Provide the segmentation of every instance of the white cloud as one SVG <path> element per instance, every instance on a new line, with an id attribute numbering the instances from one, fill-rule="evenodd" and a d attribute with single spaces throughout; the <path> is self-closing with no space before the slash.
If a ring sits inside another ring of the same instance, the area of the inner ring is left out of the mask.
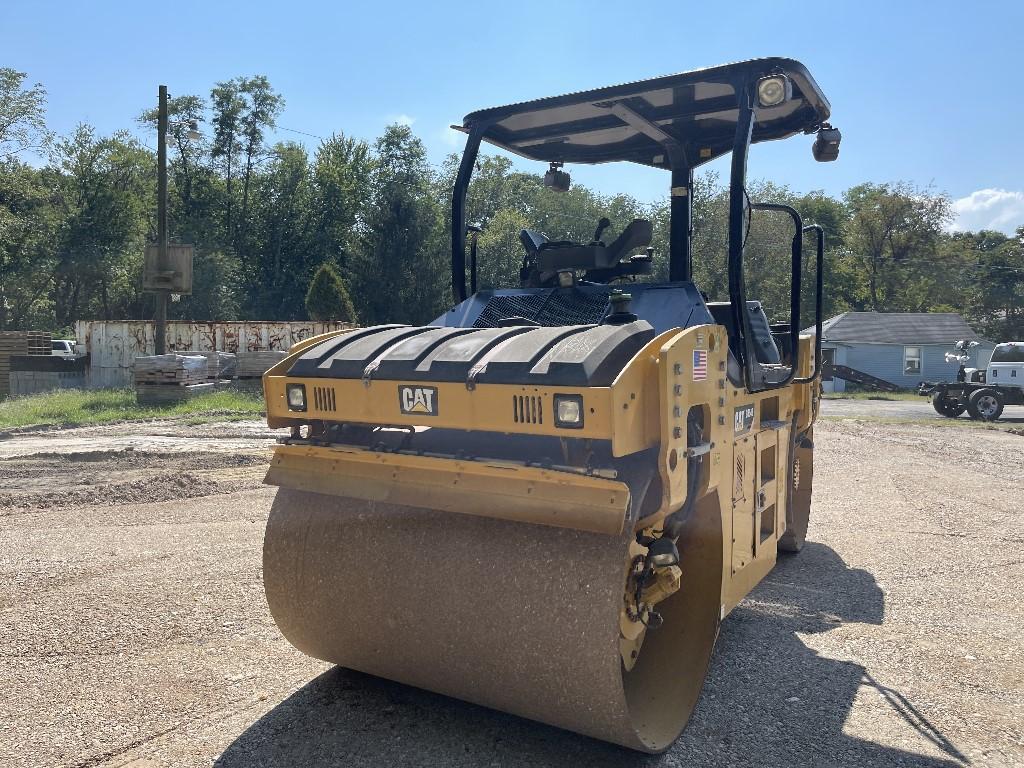
<path id="1" fill-rule="evenodd" d="M 462 147 L 465 139 L 465 134 L 455 130 L 446 124 L 439 133 L 439 137 L 445 146 L 451 149 L 457 149 Z"/>
<path id="2" fill-rule="evenodd" d="M 956 218 L 951 226 L 952 230 L 996 230 L 1008 235 L 1013 235 L 1017 227 L 1024 226 L 1024 192 L 990 188 L 976 191 L 967 196 L 953 201 L 953 208 Z"/>
<path id="3" fill-rule="evenodd" d="M 416 122 L 416 118 L 403 113 L 389 115 L 386 119 L 388 124 L 397 124 L 410 127 Z"/>

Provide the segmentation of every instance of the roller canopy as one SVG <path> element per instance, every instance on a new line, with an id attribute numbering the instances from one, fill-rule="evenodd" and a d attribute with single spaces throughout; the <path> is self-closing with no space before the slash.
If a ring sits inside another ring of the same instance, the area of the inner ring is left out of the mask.
<path id="1" fill-rule="evenodd" d="M 798 133 L 816 130 L 830 115 L 830 104 L 803 64 L 787 58 L 764 58 L 477 111 L 465 116 L 461 131 L 481 130 L 483 140 L 529 159 L 569 163 L 598 163 L 624 160 L 666 169 L 672 166 L 666 154 L 666 139 L 681 147 L 687 167 L 699 165 L 732 150 L 738 114 L 738 94 L 764 76 L 786 74 L 792 84 L 792 97 L 776 107 L 759 108 L 751 142 L 779 139 Z"/>

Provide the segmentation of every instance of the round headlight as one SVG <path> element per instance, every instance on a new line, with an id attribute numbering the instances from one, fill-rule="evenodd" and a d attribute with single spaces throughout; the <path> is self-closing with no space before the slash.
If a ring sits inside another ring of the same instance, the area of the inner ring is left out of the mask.
<path id="1" fill-rule="evenodd" d="M 759 105 L 763 107 L 771 107 L 776 106 L 784 102 L 788 98 L 789 84 L 788 80 L 780 75 L 761 79 L 757 85 L 757 93 Z"/>

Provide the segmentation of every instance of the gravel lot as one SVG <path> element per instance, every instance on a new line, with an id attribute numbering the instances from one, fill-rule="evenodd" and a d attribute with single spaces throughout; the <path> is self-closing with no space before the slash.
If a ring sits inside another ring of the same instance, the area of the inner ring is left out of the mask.
<path id="1" fill-rule="evenodd" d="M 776 570 L 725 623 L 701 703 L 687 732 L 665 756 L 651 758 L 516 718 L 306 659 L 279 636 L 263 602 L 260 561 L 263 530 L 273 491 L 259 485 L 272 435 L 257 423 L 195 427 L 166 423 L 27 434 L 0 439 L 0 764 L 15 766 L 499 766 L 935 766 L 1024 764 L 1024 611 L 1019 600 L 1023 563 L 1024 437 L 1002 431 L 862 418 L 829 404 L 817 433 L 815 504 L 808 546 L 800 556 L 781 560 Z"/>
<path id="2" fill-rule="evenodd" d="M 923 398 L 912 400 L 875 400 L 850 398 L 824 400 L 823 415 L 836 418 L 851 418 L 892 421 L 917 421 L 933 422 L 947 426 L 969 424 L 971 419 L 965 414 L 955 420 L 940 416 L 934 410 L 929 400 Z M 992 425 L 1001 428 L 1014 428 L 1024 425 L 1024 406 L 1006 406 L 1001 419 Z"/>

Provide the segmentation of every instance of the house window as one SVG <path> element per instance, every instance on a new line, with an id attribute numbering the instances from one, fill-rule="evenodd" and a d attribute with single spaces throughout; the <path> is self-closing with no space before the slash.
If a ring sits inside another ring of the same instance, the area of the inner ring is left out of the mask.
<path id="1" fill-rule="evenodd" d="M 921 347 L 917 346 L 904 346 L 904 376 L 915 376 L 920 375 L 922 371 L 921 360 Z"/>

